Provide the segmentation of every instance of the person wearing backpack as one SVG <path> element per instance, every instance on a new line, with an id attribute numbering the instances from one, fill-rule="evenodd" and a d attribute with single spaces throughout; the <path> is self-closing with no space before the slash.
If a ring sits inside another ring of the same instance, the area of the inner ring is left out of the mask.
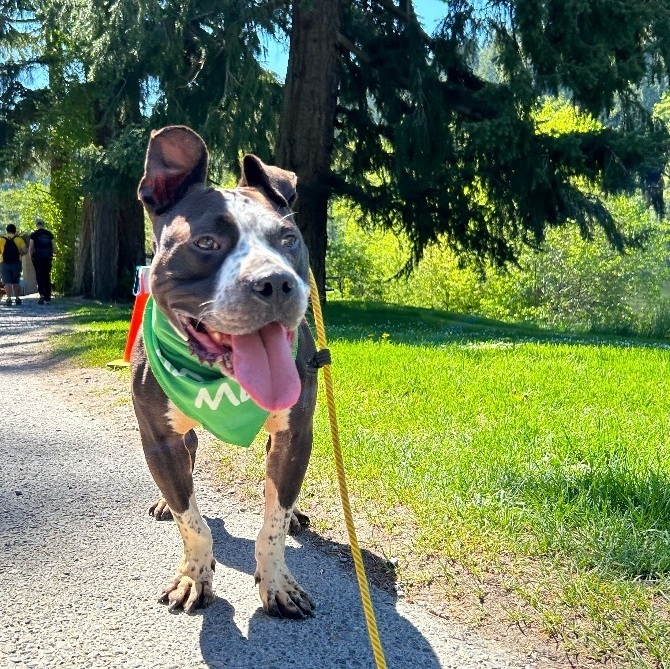
<path id="1" fill-rule="evenodd" d="M 51 296 L 51 273 L 54 250 L 54 237 L 53 233 L 45 229 L 43 220 L 37 217 L 36 222 L 36 230 L 30 234 L 29 251 L 35 271 L 38 290 L 40 297 L 37 304 L 50 304 Z"/>
<path id="2" fill-rule="evenodd" d="M 0 237 L 0 256 L 2 259 L 2 277 L 7 297 L 5 305 L 12 306 L 12 294 L 15 296 L 15 305 L 21 305 L 20 290 L 20 281 L 22 269 L 21 257 L 28 252 L 28 248 L 23 239 L 16 234 L 16 227 L 13 223 L 6 226 L 6 236 Z"/>

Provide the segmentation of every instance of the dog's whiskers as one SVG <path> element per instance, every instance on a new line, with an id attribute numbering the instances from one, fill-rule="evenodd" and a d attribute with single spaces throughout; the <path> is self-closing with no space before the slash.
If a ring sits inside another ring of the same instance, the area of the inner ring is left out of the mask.
<path id="1" fill-rule="evenodd" d="M 200 304 L 199 306 L 203 307 L 207 305 L 210 305 L 210 308 L 201 310 L 200 315 L 195 319 L 195 324 L 196 328 L 201 325 L 204 325 L 206 328 L 206 324 L 204 323 L 205 319 L 214 315 L 214 311 L 211 307 L 215 300 L 210 300 Z"/>

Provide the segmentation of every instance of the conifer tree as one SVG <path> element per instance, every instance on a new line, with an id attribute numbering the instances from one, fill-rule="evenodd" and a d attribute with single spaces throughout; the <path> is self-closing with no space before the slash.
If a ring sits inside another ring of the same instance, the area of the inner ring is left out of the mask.
<path id="1" fill-rule="evenodd" d="M 433 35 L 427 34 L 417 19 L 412 0 L 276 0 L 254 4 L 235 0 L 187 0 L 177 3 L 154 0 L 102 2 L 87 0 L 3 0 L 0 9 L 0 33 L 15 43 L 4 51 L 0 71 L 0 133 L 6 141 L 2 165 L 21 170 L 23 144 L 11 142 L 45 112 L 44 91 L 29 91 L 16 73 L 17 23 L 37 10 L 55 9 L 60 33 L 71 38 L 64 53 L 50 46 L 42 55 L 59 53 L 66 75 L 46 107 L 63 106 L 68 92 L 78 91 L 82 119 L 92 119 L 93 137 L 79 154 L 87 158 L 87 213 L 96 221 L 80 237 L 91 241 L 92 270 L 102 272 L 89 289 L 100 298 L 120 284 L 141 252 L 142 232 L 134 192 L 149 129 L 170 123 L 188 123 L 204 136 L 212 151 L 212 166 L 237 172 L 240 153 L 247 150 L 297 172 L 300 179 L 298 221 L 306 237 L 320 288 L 324 290 L 327 204 L 333 196 L 346 196 L 364 221 L 408 232 L 415 263 L 429 243 L 443 239 L 463 257 L 500 264 L 514 261 L 520 244 L 540 245 L 547 227 L 575 223 L 586 237 L 599 224 L 617 249 L 629 243 L 599 198 L 602 193 L 648 189 L 657 208 L 663 208 L 658 186 L 666 165 L 669 146 L 667 126 L 640 104 L 639 87 L 644 81 L 667 82 L 670 59 L 670 0 L 635 2 L 571 0 L 458 0 L 444 3 L 445 18 Z M 594 130 L 558 135 L 545 132 L 534 113 L 544 96 L 560 93 L 604 122 Z M 290 40 L 289 68 L 284 86 L 263 67 L 263 34 Z M 497 73 L 495 80 L 477 74 L 477 56 L 483 45 L 492 45 Z"/>
<path id="2" fill-rule="evenodd" d="M 620 3 L 614 0 L 595 3 L 578 0 L 499 0 L 487 3 L 461 1 L 445 3 L 445 18 L 434 35 L 427 35 L 417 20 L 411 0 L 358 0 L 339 4 L 340 15 L 331 34 L 317 33 L 340 53 L 337 106 L 331 133 L 333 152 L 329 173 L 319 175 L 320 195 L 347 195 L 368 221 L 407 232 L 413 244 L 413 263 L 419 259 L 426 245 L 442 237 L 461 255 L 501 264 L 515 260 L 518 244 L 540 245 L 547 227 L 574 222 L 587 237 L 595 224 L 602 226 L 612 244 L 619 249 L 635 240 L 626 240 L 597 194 L 645 187 L 664 170 L 669 146 L 667 130 L 638 103 L 637 88 L 646 78 L 665 79 L 670 65 L 670 1 Z M 577 106 L 605 120 L 617 105 L 621 118 L 619 124 L 588 132 L 557 136 L 544 133 L 532 114 L 544 96 L 564 91 Z M 296 0 L 292 30 L 291 57 L 305 33 L 320 31 L 314 19 L 325 11 L 319 0 Z M 476 54 L 487 40 L 495 46 L 499 79 L 494 83 L 475 74 Z M 325 73 L 322 80 L 323 91 L 332 89 L 330 73 L 323 61 L 307 60 L 294 72 L 289 61 L 287 94 L 293 79 Z M 322 239 L 327 232 L 324 216 L 309 221 L 310 234 Z M 302 180 L 310 181 L 309 169 L 291 161 Z M 295 129 L 294 143 L 308 132 L 303 124 Z M 288 105 L 283 113 L 299 113 Z M 320 256 L 325 243 L 315 249 Z"/>

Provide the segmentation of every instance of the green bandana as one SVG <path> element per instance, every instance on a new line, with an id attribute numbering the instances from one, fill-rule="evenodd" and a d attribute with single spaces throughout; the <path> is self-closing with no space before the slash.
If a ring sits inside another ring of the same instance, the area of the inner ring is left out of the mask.
<path id="1" fill-rule="evenodd" d="M 248 447 L 260 431 L 270 413 L 255 404 L 237 382 L 223 375 L 219 368 L 201 364 L 188 348 L 188 343 L 181 338 L 151 297 L 147 303 L 143 321 L 143 335 L 149 364 L 162 389 L 173 403 L 187 416 L 197 421 L 207 430 L 226 443 Z"/>

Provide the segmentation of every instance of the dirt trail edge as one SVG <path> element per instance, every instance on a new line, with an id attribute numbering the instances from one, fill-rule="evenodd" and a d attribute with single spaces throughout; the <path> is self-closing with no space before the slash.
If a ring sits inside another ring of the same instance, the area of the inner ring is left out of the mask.
<path id="1" fill-rule="evenodd" d="M 216 489 L 207 473 L 196 470 L 198 503 L 213 532 L 217 564 L 214 583 L 217 599 L 211 607 L 194 615 L 172 615 L 155 597 L 176 566 L 181 544 L 174 523 L 153 521 L 146 508 L 158 496 L 143 459 L 125 379 L 110 370 L 75 369 L 49 356 L 49 336 L 73 327 L 58 305 L 38 306 L 36 296 L 28 296 L 21 307 L 0 307 L 0 386 L 4 405 L 0 420 L 0 494 L 2 498 L 0 580 L 4 601 L 0 611 L 0 667 L 35 667 L 102 668 L 115 667 L 188 668 L 374 668 L 356 581 L 337 562 L 306 539 L 287 540 L 287 563 L 318 605 L 316 618 L 300 622 L 270 618 L 263 613 L 253 578 L 254 562 L 253 543 L 262 519 Z M 548 667 L 543 661 L 500 648 L 466 629 L 451 624 L 373 587 L 372 596 L 389 669 L 486 668 Z"/>

